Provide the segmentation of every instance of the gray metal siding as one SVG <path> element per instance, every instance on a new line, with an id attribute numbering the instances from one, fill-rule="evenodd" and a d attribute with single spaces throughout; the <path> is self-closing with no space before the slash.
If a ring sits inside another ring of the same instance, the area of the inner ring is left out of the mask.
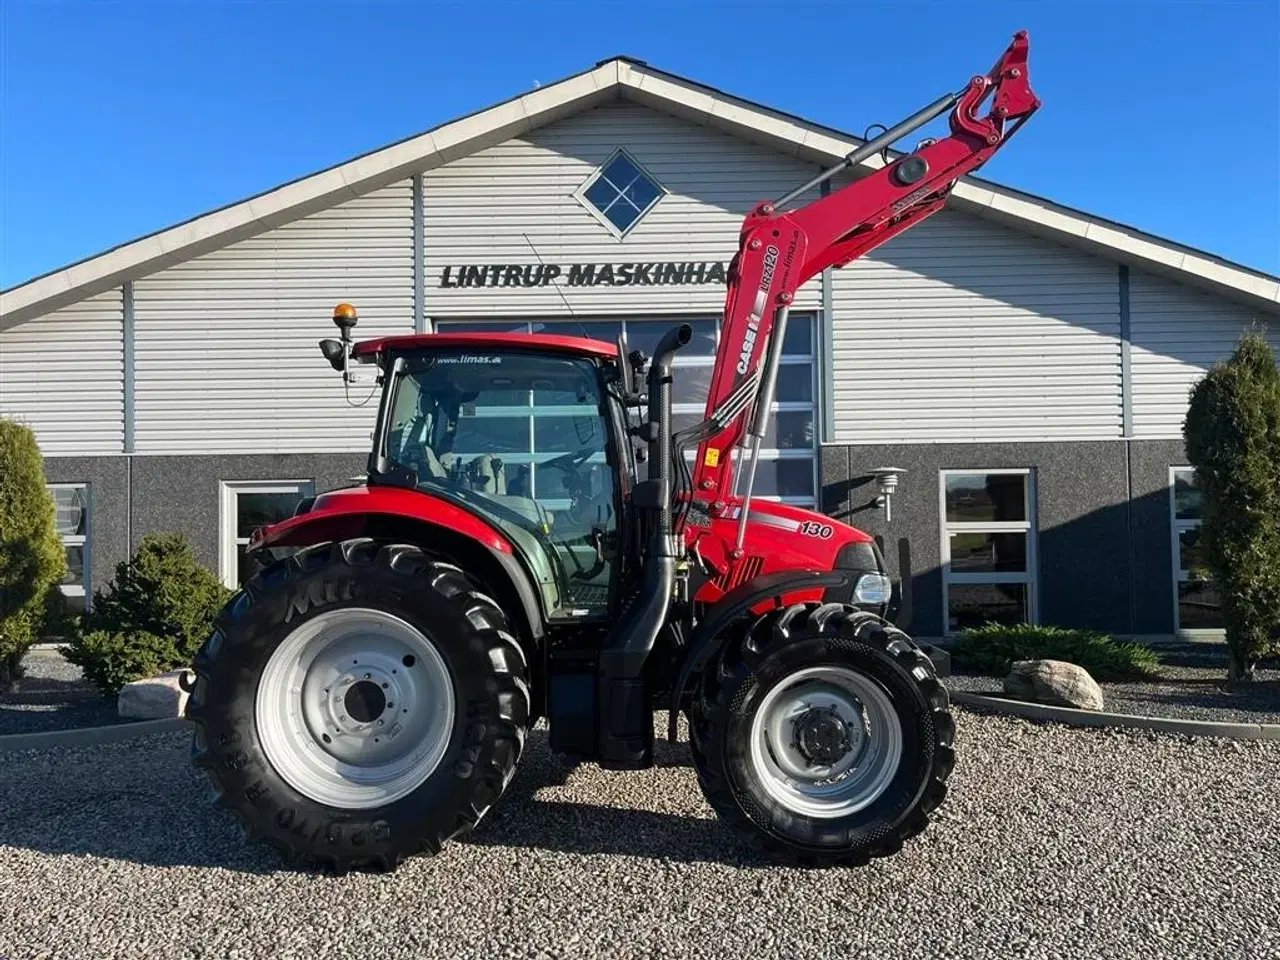
<path id="1" fill-rule="evenodd" d="M 442 268 L 467 264 L 610 263 L 666 261 L 728 261 L 735 250 L 743 216 L 758 202 L 778 197 L 815 174 L 815 166 L 637 105 L 620 102 L 602 106 L 433 170 L 425 176 L 425 251 L 428 313 L 434 317 L 564 315 L 565 299 L 580 314 L 649 314 L 681 311 L 719 314 L 726 292 L 721 284 L 672 285 L 440 288 Z M 668 192 L 629 234 L 618 240 L 573 195 L 619 146 L 626 149 Z M 799 295 L 797 306 L 813 310 L 820 306 L 820 284 L 815 279 Z"/>
<path id="2" fill-rule="evenodd" d="M 1119 292 L 1115 265 L 958 213 L 944 211 L 834 274 L 833 371 L 836 442 L 860 443 L 1096 439 L 1122 436 Z"/>
<path id="3" fill-rule="evenodd" d="M 414 332 L 412 183 L 407 180 L 137 281 L 135 285 L 136 343 L 136 449 L 139 453 L 331 451 L 366 450 L 377 401 L 357 409 L 344 404 L 341 380 L 318 353 L 317 340 L 336 334 L 329 320 L 336 302 L 356 303 L 360 316 L 357 337 Z M 351 398 L 363 401 L 373 387 L 353 384 Z"/>
<path id="4" fill-rule="evenodd" d="M 1180 438 L 1191 387 L 1214 362 L 1228 358 L 1242 333 L 1255 323 L 1264 330 L 1264 317 L 1249 310 L 1169 280 L 1131 270 L 1130 298 L 1132 345 L 1133 404 L 1135 436 L 1149 438 Z M 1270 325 L 1269 341 L 1280 352 L 1280 324 Z"/>
<path id="5" fill-rule="evenodd" d="M 123 447 L 123 298 L 118 288 L 69 307 L 0 332 L 0 414 L 32 426 L 45 456 L 120 453 Z"/>

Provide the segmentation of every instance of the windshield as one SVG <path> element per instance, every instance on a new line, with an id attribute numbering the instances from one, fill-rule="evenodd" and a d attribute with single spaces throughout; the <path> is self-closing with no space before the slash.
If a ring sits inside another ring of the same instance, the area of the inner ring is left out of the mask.
<path id="1" fill-rule="evenodd" d="M 388 460 L 416 473 L 418 487 L 464 504 L 491 521 L 516 543 L 529 561 L 552 618 L 578 618 L 607 613 L 616 538 L 614 474 L 606 456 L 606 432 L 597 367 L 584 359 L 499 350 L 476 353 L 459 350 L 434 352 L 408 357 L 407 370 L 394 380 L 386 455 Z"/>

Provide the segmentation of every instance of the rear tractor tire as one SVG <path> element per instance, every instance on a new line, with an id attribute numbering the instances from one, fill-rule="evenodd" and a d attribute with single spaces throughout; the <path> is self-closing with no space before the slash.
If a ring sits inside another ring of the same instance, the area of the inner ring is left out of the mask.
<path id="1" fill-rule="evenodd" d="M 929 814 L 946 798 L 946 781 L 954 765 L 954 726 L 947 694 L 927 657 L 901 632 L 879 617 L 842 604 L 799 604 L 761 616 L 740 638 L 727 644 L 719 659 L 705 675 L 690 710 L 691 748 L 700 786 L 718 815 L 753 849 L 778 860 L 805 865 L 858 865 L 899 852 L 904 842 L 926 828 Z"/>
<path id="2" fill-rule="evenodd" d="M 194 663 L 196 678 L 186 714 L 194 723 L 193 762 L 212 778 L 219 806 L 233 811 L 250 839 L 278 848 L 290 863 L 344 871 L 353 868 L 393 869 L 408 855 L 438 852 L 445 841 L 469 832 L 505 791 L 522 751 L 530 713 L 527 664 L 500 608 L 457 567 L 428 559 L 417 546 L 359 539 L 310 547 L 257 573 L 226 605 Z"/>

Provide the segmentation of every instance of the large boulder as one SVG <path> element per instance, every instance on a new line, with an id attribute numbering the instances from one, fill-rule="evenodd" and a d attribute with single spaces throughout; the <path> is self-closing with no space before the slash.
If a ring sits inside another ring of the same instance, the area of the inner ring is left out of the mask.
<path id="1" fill-rule="evenodd" d="M 1101 689 L 1086 670 L 1074 664 L 1055 660 L 1028 660 L 1013 663 L 1010 674 L 1004 681 L 1003 692 L 1015 698 L 1053 705 L 1096 711 L 1103 710 L 1103 695 Z"/>
<path id="2" fill-rule="evenodd" d="M 126 684 L 121 689 L 118 696 L 118 712 L 121 717 L 140 719 L 163 719 L 178 718 L 184 715 L 188 694 L 180 685 L 180 679 L 186 671 L 179 670 Z"/>

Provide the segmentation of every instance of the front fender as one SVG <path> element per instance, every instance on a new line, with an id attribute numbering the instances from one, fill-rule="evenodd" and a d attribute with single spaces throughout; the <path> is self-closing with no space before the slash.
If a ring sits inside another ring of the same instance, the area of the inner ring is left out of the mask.
<path id="1" fill-rule="evenodd" d="M 491 551 L 511 555 L 515 552 L 510 540 L 484 520 L 454 504 L 420 491 L 378 486 L 341 489 L 321 494 L 312 501 L 307 511 L 279 523 L 255 530 L 247 548 L 249 552 L 273 546 L 301 546 L 323 541 L 361 535 L 372 517 L 409 518 L 458 532 L 475 540 Z M 329 530 L 338 531 L 334 535 L 316 532 Z"/>
<path id="2" fill-rule="evenodd" d="M 708 613 L 691 634 L 685 659 L 671 692 L 668 739 L 674 741 L 677 735 L 678 714 L 685 689 L 693 676 L 707 667 L 726 641 L 725 628 L 739 618 L 777 606 L 822 599 L 830 591 L 840 592 L 848 585 L 849 575 L 842 571 L 782 571 L 758 576 L 733 589 L 710 607 Z"/>
<path id="3" fill-rule="evenodd" d="M 381 540 L 414 543 L 482 580 L 496 595 L 492 598 L 505 608 L 519 631 L 533 641 L 543 636 L 545 620 L 533 576 L 509 539 L 483 519 L 458 506 L 424 492 L 391 487 L 360 487 L 331 491 L 316 497 L 307 510 L 286 520 L 255 531 L 246 550 L 251 553 L 279 546 L 299 547 L 366 536 Z"/>

